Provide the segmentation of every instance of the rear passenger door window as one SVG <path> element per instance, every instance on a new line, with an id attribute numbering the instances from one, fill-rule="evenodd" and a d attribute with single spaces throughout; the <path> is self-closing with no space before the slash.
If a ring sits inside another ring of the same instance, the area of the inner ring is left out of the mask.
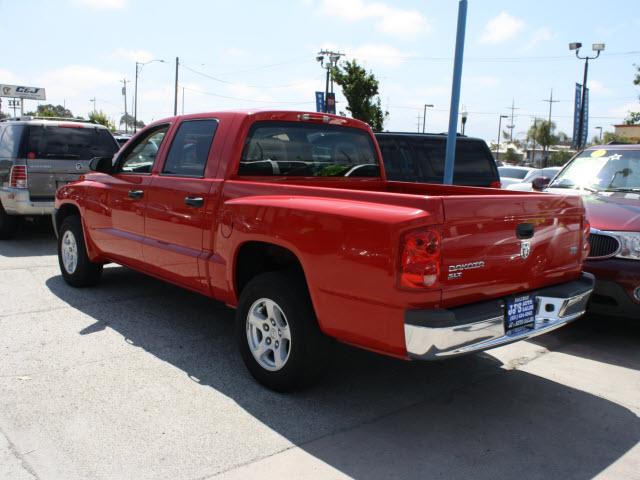
<path id="1" fill-rule="evenodd" d="M 182 122 L 179 127 L 175 135 L 161 173 L 163 175 L 170 175 L 201 178 L 204 176 L 204 172 L 212 143 L 218 124 L 217 120 L 210 119 L 206 120 L 191 120 Z"/>
<path id="2" fill-rule="evenodd" d="M 165 136 L 169 128 L 169 125 L 163 125 L 152 131 L 147 135 L 129 148 L 124 154 L 124 156 L 120 161 L 119 173 L 128 174 L 150 174 Z"/>

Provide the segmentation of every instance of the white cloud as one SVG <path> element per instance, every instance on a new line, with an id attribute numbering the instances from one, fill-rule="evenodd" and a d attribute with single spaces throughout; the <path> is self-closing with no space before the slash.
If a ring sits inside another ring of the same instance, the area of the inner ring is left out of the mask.
<path id="1" fill-rule="evenodd" d="M 120 73 L 89 66 L 75 65 L 68 66 L 46 72 L 37 81 L 41 84 L 46 87 L 48 95 L 59 98 L 70 97 L 78 95 L 83 92 L 89 93 L 100 87 L 109 86 L 113 86 L 114 89 L 118 89 L 118 85 L 121 79 Z"/>
<path id="2" fill-rule="evenodd" d="M 597 94 L 602 96 L 612 94 L 611 90 L 607 87 L 601 82 L 597 80 L 593 80 L 589 79 L 588 82 L 588 87 L 591 94 Z"/>
<path id="3" fill-rule="evenodd" d="M 363 0 L 321 0 L 320 13 L 327 16 L 336 17 L 349 21 L 358 21 L 368 19 L 374 20 L 375 28 L 384 33 L 399 36 L 413 36 L 424 31 L 429 31 L 429 26 L 427 20 L 419 11 L 396 8 L 380 2 L 367 3 Z"/>
<path id="4" fill-rule="evenodd" d="M 357 47 L 348 49 L 347 52 L 350 57 L 364 63 L 386 66 L 395 66 L 399 65 L 405 61 L 409 55 L 392 46 L 375 44 L 368 44 Z"/>
<path id="5" fill-rule="evenodd" d="M 483 33 L 480 39 L 481 43 L 496 44 L 501 43 L 512 38 L 524 28 L 525 24 L 522 20 L 511 15 L 503 11 L 496 17 L 490 20 L 486 25 Z"/>
<path id="6" fill-rule="evenodd" d="M 532 32 L 530 39 L 522 50 L 525 51 L 532 50 L 545 42 L 549 41 L 556 38 L 556 34 L 548 27 L 541 27 Z"/>
<path id="7" fill-rule="evenodd" d="M 78 6 L 86 7 L 97 10 L 116 10 L 123 9 L 126 4 L 126 0 L 72 0 L 72 3 Z"/>
<path id="8" fill-rule="evenodd" d="M 492 87 L 498 85 L 500 81 L 497 77 L 492 76 L 488 75 L 481 75 L 477 76 L 471 76 L 463 78 L 463 87 Z"/>
<path id="9" fill-rule="evenodd" d="M 19 83 L 18 77 L 16 75 L 11 72 L 7 70 L 0 69 L 0 83 L 7 84 L 14 84 Z"/>
<path id="10" fill-rule="evenodd" d="M 146 62 L 153 59 L 153 54 L 145 50 L 134 50 L 119 48 L 112 52 L 111 56 L 115 58 L 120 58 L 128 60 L 132 62 Z"/>
<path id="11" fill-rule="evenodd" d="M 615 117 L 619 119 L 619 120 L 612 118 L 610 124 L 615 124 L 622 123 L 627 116 L 630 111 L 638 111 L 638 102 L 630 102 L 608 110 L 608 116 Z"/>

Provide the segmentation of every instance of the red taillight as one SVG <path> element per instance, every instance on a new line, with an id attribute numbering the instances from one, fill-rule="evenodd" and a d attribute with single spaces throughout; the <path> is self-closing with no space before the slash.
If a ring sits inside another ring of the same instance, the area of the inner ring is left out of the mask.
<path id="1" fill-rule="evenodd" d="M 582 258 L 583 260 L 587 258 L 589 254 L 590 250 L 590 244 L 589 240 L 590 232 L 590 222 L 585 218 L 583 222 L 583 235 Z"/>
<path id="2" fill-rule="evenodd" d="M 494 181 L 490 183 L 489 188 L 495 188 L 500 189 L 501 187 L 501 182 L 499 181 Z"/>
<path id="3" fill-rule="evenodd" d="M 415 230 L 404 235 L 402 243 L 402 247 L 400 271 L 400 286 L 410 288 L 421 288 L 430 287 L 437 283 L 440 274 L 441 252 L 441 236 L 439 231 L 435 229 L 427 229 Z"/>
<path id="4" fill-rule="evenodd" d="M 27 170 L 26 166 L 12 166 L 10 174 L 10 186 L 14 188 L 23 189 L 28 188 L 27 177 Z"/>

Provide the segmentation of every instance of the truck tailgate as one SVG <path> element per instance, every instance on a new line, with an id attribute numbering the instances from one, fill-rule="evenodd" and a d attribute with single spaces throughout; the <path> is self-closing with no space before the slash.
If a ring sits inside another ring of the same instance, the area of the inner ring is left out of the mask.
<path id="1" fill-rule="evenodd" d="M 441 278 L 443 307 L 447 307 L 504 296 L 566 281 L 577 278 L 581 269 L 583 205 L 581 199 L 575 196 L 540 194 L 525 194 L 506 197 L 498 195 L 466 196 L 443 196 L 445 220 L 442 235 L 442 267 Z"/>

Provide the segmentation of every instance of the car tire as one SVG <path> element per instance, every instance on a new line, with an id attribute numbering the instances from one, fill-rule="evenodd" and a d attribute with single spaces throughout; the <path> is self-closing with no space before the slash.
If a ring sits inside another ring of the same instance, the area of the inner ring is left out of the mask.
<path id="1" fill-rule="evenodd" d="M 19 222 L 19 217 L 17 216 L 7 214 L 0 202 L 0 240 L 10 239 L 14 236 L 18 228 Z"/>
<path id="2" fill-rule="evenodd" d="M 80 217 L 75 215 L 64 218 L 59 231 L 58 242 L 58 258 L 61 272 L 64 279 L 71 286 L 80 288 L 95 285 L 99 282 L 103 268 L 103 264 L 91 262 L 87 254 L 83 231 Z"/>
<path id="3" fill-rule="evenodd" d="M 236 337 L 243 360 L 251 375 L 261 384 L 275 391 L 284 392 L 307 386 L 315 380 L 323 369 L 327 353 L 328 339 L 320 331 L 303 274 L 292 271 L 278 271 L 261 274 L 253 278 L 242 291 L 236 313 Z"/>

